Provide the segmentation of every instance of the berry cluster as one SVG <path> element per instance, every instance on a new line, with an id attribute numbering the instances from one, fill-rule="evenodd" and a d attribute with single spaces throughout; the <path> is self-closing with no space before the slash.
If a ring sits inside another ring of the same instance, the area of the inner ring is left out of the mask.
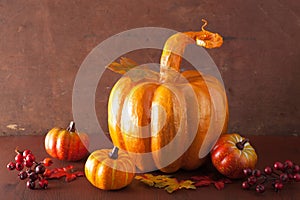
<path id="1" fill-rule="evenodd" d="M 247 180 L 242 183 L 242 188 L 245 189 L 255 188 L 256 192 L 263 193 L 265 190 L 267 183 L 271 183 L 273 189 L 277 192 L 283 189 L 285 183 L 290 182 L 299 182 L 300 180 L 300 167 L 291 161 L 289 160 L 288 160 L 283 163 L 281 162 L 275 162 L 273 166 L 273 167 L 268 166 L 264 168 L 264 171 L 262 172 L 258 169 L 250 170 L 252 169 L 244 169 L 243 171 L 247 178 Z"/>
<path id="2" fill-rule="evenodd" d="M 52 163 L 51 159 L 47 158 L 40 162 L 36 162 L 36 160 L 34 154 L 29 150 L 22 151 L 16 150 L 14 151 L 18 154 L 15 157 L 15 162 L 12 161 L 7 164 L 7 168 L 10 170 L 15 170 L 19 171 L 18 175 L 21 180 L 24 180 L 28 178 L 26 185 L 29 189 L 35 189 L 36 185 L 36 181 L 38 181 L 38 186 L 39 184 L 40 188 L 45 189 L 48 187 L 48 181 L 45 179 L 44 174 L 46 167 L 44 166 L 50 166 Z"/>

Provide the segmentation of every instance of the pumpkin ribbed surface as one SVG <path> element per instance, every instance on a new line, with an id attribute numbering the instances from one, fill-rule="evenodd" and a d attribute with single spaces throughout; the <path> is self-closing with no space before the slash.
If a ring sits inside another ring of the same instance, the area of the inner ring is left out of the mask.
<path id="1" fill-rule="evenodd" d="M 76 161 L 84 158 L 88 153 L 88 152 L 87 148 L 89 144 L 89 139 L 87 134 L 83 133 L 79 133 L 74 130 L 72 131 L 66 129 L 60 128 L 52 128 L 47 134 L 45 138 L 45 149 L 48 154 L 53 157 L 62 160 L 72 161 Z"/>
<path id="2" fill-rule="evenodd" d="M 108 125 L 111 138 L 115 146 L 128 151 L 132 157 L 137 167 L 142 171 L 153 170 L 154 166 L 164 172 L 174 172 L 181 168 L 189 170 L 195 169 L 202 164 L 220 135 L 226 131 L 228 118 L 228 106 L 227 99 L 224 87 L 217 78 L 203 74 L 195 70 L 191 70 L 180 72 L 180 64 L 185 46 L 194 43 L 197 39 L 197 33 L 191 32 L 176 34 L 169 38 L 166 43 L 161 58 L 160 73 L 155 72 L 144 68 L 142 73 L 147 74 L 146 78 L 135 79 L 129 75 L 123 77 L 117 81 L 110 94 L 108 105 Z M 139 155 L 151 153 L 151 157 L 144 157 Z M 173 161 L 171 157 L 176 157 Z"/>
<path id="3" fill-rule="evenodd" d="M 85 173 L 86 177 L 95 187 L 106 190 L 114 190 L 122 188 L 128 185 L 132 182 L 134 176 L 135 168 L 134 164 L 131 162 L 130 157 L 125 153 L 119 150 L 118 159 L 113 159 L 108 156 L 111 150 L 109 149 L 103 149 L 101 150 L 97 150 L 92 153 L 87 160 L 85 166 Z"/>

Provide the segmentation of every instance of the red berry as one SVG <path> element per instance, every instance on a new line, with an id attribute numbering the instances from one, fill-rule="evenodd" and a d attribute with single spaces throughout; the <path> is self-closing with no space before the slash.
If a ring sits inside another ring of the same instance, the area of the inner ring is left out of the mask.
<path id="1" fill-rule="evenodd" d="M 28 180 L 26 184 L 29 189 L 34 189 L 35 187 L 35 182 L 33 181 Z"/>
<path id="2" fill-rule="evenodd" d="M 282 190 L 284 185 L 280 182 L 276 182 L 278 183 L 274 183 L 276 184 L 274 185 L 275 189 L 280 190 Z"/>
<path id="3" fill-rule="evenodd" d="M 294 174 L 293 179 L 297 182 L 299 182 L 300 180 L 300 174 L 298 173 L 296 174 Z"/>
<path id="4" fill-rule="evenodd" d="M 287 180 L 289 179 L 287 174 L 286 173 L 282 173 L 281 175 L 280 173 L 280 180 L 283 182 L 289 181 Z"/>
<path id="5" fill-rule="evenodd" d="M 29 177 L 29 175 L 30 173 L 34 171 L 33 170 L 29 168 L 30 169 L 26 169 L 26 172 Z"/>
<path id="6" fill-rule="evenodd" d="M 46 168 L 41 164 L 37 165 L 35 168 L 35 172 L 38 174 L 43 174 L 44 173 Z"/>
<path id="7" fill-rule="evenodd" d="M 275 162 L 274 164 L 274 168 L 277 170 L 283 170 L 284 169 L 284 165 L 280 162 Z"/>
<path id="8" fill-rule="evenodd" d="M 254 185 L 257 181 L 256 177 L 254 176 L 250 176 L 247 180 L 247 181 L 249 184 L 250 185 Z"/>
<path id="9" fill-rule="evenodd" d="M 33 162 L 32 162 L 25 160 L 24 163 L 25 166 L 29 168 L 33 165 Z"/>
<path id="10" fill-rule="evenodd" d="M 38 179 L 38 175 L 34 172 L 30 172 L 28 175 L 29 179 L 32 181 L 34 181 Z"/>
<path id="11" fill-rule="evenodd" d="M 261 175 L 261 171 L 257 169 L 255 169 L 254 171 L 253 169 L 252 175 L 257 176 L 255 177 L 260 177 Z"/>
<path id="12" fill-rule="evenodd" d="M 46 189 L 48 186 L 48 181 L 45 179 L 41 179 L 39 182 L 39 186 L 44 189 Z"/>
<path id="13" fill-rule="evenodd" d="M 300 172 L 300 168 L 299 165 L 294 165 L 293 168 L 293 172 L 296 173 Z"/>
<path id="14" fill-rule="evenodd" d="M 20 163 L 23 162 L 23 158 L 24 159 L 22 154 L 21 153 L 17 153 L 17 155 L 15 157 L 15 161 Z"/>
<path id="15" fill-rule="evenodd" d="M 294 164 L 293 163 L 291 160 L 286 160 L 284 164 L 285 168 L 288 169 L 292 169 Z"/>
<path id="16" fill-rule="evenodd" d="M 290 173 L 286 174 L 288 175 L 288 180 L 292 180 L 294 177 L 294 175 Z"/>
<path id="17" fill-rule="evenodd" d="M 27 178 L 27 174 L 26 171 L 21 171 L 18 175 L 21 180 L 23 180 Z"/>
<path id="18" fill-rule="evenodd" d="M 264 185 L 260 184 L 259 183 L 256 187 L 256 191 L 260 193 L 262 193 L 266 190 L 265 189 Z"/>
<path id="19" fill-rule="evenodd" d="M 243 172 L 245 176 L 251 175 L 252 174 L 252 170 L 249 168 L 245 169 L 243 169 Z"/>
<path id="20" fill-rule="evenodd" d="M 35 160 L 35 156 L 32 154 L 28 154 L 25 159 L 27 160 L 25 161 L 34 162 Z"/>
<path id="21" fill-rule="evenodd" d="M 21 162 L 17 162 L 16 165 L 16 170 L 20 171 L 23 170 L 24 166 L 22 162 L 20 163 Z"/>
<path id="22" fill-rule="evenodd" d="M 242 188 L 245 189 L 249 189 L 250 187 L 249 183 L 246 181 L 245 180 L 242 184 Z"/>
<path id="23" fill-rule="evenodd" d="M 28 154 L 32 154 L 32 152 L 31 151 L 27 149 L 28 150 L 24 150 L 23 153 L 23 157 L 25 158 Z"/>
<path id="24" fill-rule="evenodd" d="M 272 170 L 273 171 L 271 167 L 267 166 L 267 168 L 266 166 L 264 170 L 265 174 L 269 175 L 272 174 Z"/>
<path id="25" fill-rule="evenodd" d="M 16 164 L 13 162 L 9 162 L 7 165 L 7 169 L 10 170 L 14 170 L 16 168 Z"/>

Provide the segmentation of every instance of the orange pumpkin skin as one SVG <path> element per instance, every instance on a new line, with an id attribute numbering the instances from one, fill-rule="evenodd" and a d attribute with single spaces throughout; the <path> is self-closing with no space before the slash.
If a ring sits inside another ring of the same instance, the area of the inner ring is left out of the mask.
<path id="1" fill-rule="evenodd" d="M 226 131 L 228 118 L 228 106 L 226 94 L 223 85 L 215 78 L 203 75 L 195 70 L 191 70 L 180 73 L 180 65 L 181 57 L 176 54 L 172 54 L 172 49 L 182 50 L 191 41 L 184 39 L 173 39 L 167 41 L 165 47 L 171 50 L 163 51 L 160 73 L 143 71 L 148 74 L 147 78 L 136 80 L 126 75 L 119 79 L 111 91 L 108 104 L 108 124 L 110 135 L 114 145 L 131 153 L 152 153 L 152 158 L 150 159 L 133 155 L 133 159 L 137 167 L 142 171 L 151 170 L 153 166 L 162 171 L 168 173 L 174 172 L 181 168 L 188 170 L 192 170 L 197 168 L 205 161 L 208 154 L 220 135 Z M 173 154 L 182 155 L 167 165 L 163 162 Z M 181 49 L 174 46 L 173 41 L 183 41 Z M 162 153 L 161 149 L 168 145 L 169 149 L 169 153 Z M 177 141 L 173 140 L 179 133 L 183 140 Z M 190 134 L 196 131 L 195 135 Z M 171 141 L 173 145 L 169 145 Z"/>
<path id="2" fill-rule="evenodd" d="M 205 157 L 199 160 L 199 152 L 201 147 L 207 150 L 207 154 L 221 133 L 215 132 L 207 135 L 210 123 L 212 123 L 211 126 L 222 127 L 222 133 L 226 132 L 228 117 L 228 106 L 226 96 L 220 83 L 215 79 L 211 78 L 206 80 L 196 71 L 186 71 L 181 74 L 188 80 L 188 83 L 160 83 L 154 75 L 152 80 L 141 81 L 135 82 L 128 77 L 124 77 L 119 80 L 114 87 L 111 92 L 108 105 L 108 122 L 111 139 L 116 146 L 129 152 L 140 153 L 154 152 L 160 149 L 166 145 L 175 137 L 178 127 L 179 122 L 184 113 L 179 113 L 183 105 L 186 111 L 184 122 L 186 129 L 182 134 L 185 134 L 188 141 L 190 131 L 198 130 L 192 143 L 181 157 L 166 167 L 161 165 L 161 161 L 170 155 L 165 154 L 153 153 L 153 161 L 139 159 L 134 161 L 139 169 L 143 171 L 147 169 L 147 165 L 156 165 L 158 169 L 164 172 L 171 173 L 176 171 L 181 168 L 188 170 L 192 170 L 197 168 L 206 160 Z M 173 145 L 172 151 L 183 151 L 185 140 Z M 166 121 L 163 120 L 163 116 L 160 111 L 155 110 L 153 105 L 158 105 L 164 108 L 167 114 Z M 219 114 L 214 113 L 215 118 L 210 119 L 213 111 L 212 106 L 221 106 Z M 210 96 L 208 87 L 214 88 L 217 95 L 214 99 Z M 150 126 L 150 130 L 140 130 L 134 124 L 135 122 L 139 126 Z M 191 90 L 185 89 L 190 87 L 196 96 L 191 97 Z M 150 137 L 153 132 L 156 132 L 155 136 Z M 141 138 L 137 135 L 144 135 L 145 137 Z M 199 123 L 195 124 L 198 117 Z M 134 123 L 131 119 L 137 119 Z M 177 99 L 181 96 L 181 100 Z M 221 118 L 225 118 L 224 122 Z M 170 88 L 173 88 L 171 92 Z M 165 122 L 165 124 L 159 124 Z"/>
<path id="3" fill-rule="evenodd" d="M 135 173 L 135 167 L 130 158 L 124 151 L 118 151 L 118 158 L 111 158 L 109 155 L 112 149 L 104 149 L 100 150 L 95 150 L 88 158 L 85 164 L 85 175 L 89 182 L 96 187 L 105 190 L 117 190 L 125 187 L 131 183 L 134 177 Z"/>
<path id="4" fill-rule="evenodd" d="M 83 159 L 88 154 L 88 150 L 87 150 L 89 143 L 89 139 L 87 134 L 83 133 L 78 133 L 75 129 L 75 123 L 71 122 L 69 127 L 67 129 L 59 128 L 54 128 L 50 130 L 47 134 L 45 138 L 45 149 L 48 154 L 54 158 L 61 159 L 59 160 L 73 161 L 77 161 Z"/>

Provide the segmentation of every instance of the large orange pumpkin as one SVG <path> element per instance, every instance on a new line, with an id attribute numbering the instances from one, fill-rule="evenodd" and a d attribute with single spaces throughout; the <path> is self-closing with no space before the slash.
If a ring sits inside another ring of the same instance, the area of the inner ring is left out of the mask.
<path id="1" fill-rule="evenodd" d="M 180 72 L 181 55 L 182 55 L 186 45 L 194 43 L 211 48 L 218 46 L 222 43 L 222 38 L 218 35 L 210 35 L 203 29 L 199 32 L 193 32 L 179 33 L 170 37 L 165 44 L 160 63 L 160 73 L 146 69 L 142 70 L 143 74 L 138 78 L 129 75 L 134 69 L 117 81 L 112 90 L 109 98 L 108 107 L 108 124 L 111 138 L 114 144 L 120 148 L 128 151 L 132 155 L 136 165 L 141 171 L 154 170 L 154 167 L 168 173 L 174 172 L 181 168 L 191 170 L 198 168 L 204 161 L 207 155 L 221 133 L 225 132 L 227 127 L 228 113 L 227 97 L 222 84 L 214 77 L 204 75 L 195 70 Z M 211 43 L 212 36 L 214 40 L 215 44 Z"/>

